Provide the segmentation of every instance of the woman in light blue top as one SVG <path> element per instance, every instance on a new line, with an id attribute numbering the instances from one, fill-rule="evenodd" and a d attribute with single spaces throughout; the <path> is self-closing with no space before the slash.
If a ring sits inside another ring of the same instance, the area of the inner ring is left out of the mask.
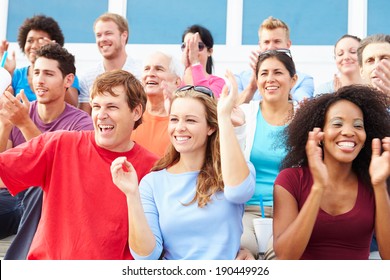
<path id="1" fill-rule="evenodd" d="M 244 231 L 241 240 L 241 246 L 249 249 L 254 256 L 258 257 L 258 248 L 253 223 L 253 219 L 262 217 L 259 204 L 261 199 L 264 203 L 265 217 L 272 217 L 273 197 L 273 189 L 274 181 L 279 172 L 280 164 L 286 153 L 286 150 L 282 140 L 282 132 L 286 127 L 294 115 L 294 105 L 290 98 L 290 94 L 291 88 L 295 85 L 297 78 L 295 67 L 291 54 L 288 49 L 278 49 L 265 51 L 259 55 L 256 71 L 257 75 L 257 85 L 262 97 L 262 101 L 252 101 L 248 104 L 242 104 L 241 107 L 244 111 L 246 124 L 236 129 L 241 141 L 244 151 L 245 158 L 254 164 L 256 171 L 256 187 L 254 196 L 247 202 L 243 219 Z"/>
<path id="2" fill-rule="evenodd" d="M 346 34 L 339 38 L 334 47 L 334 56 L 337 69 L 339 73 L 334 75 L 333 79 L 316 87 L 314 94 L 314 96 L 321 94 L 328 93 L 332 93 L 336 91 L 341 87 L 354 84 L 363 84 L 363 82 L 360 74 L 360 70 L 358 62 L 357 50 L 359 46 L 361 39 L 352 35 Z"/>
<path id="3" fill-rule="evenodd" d="M 138 187 L 136 174 L 131 164 L 123 157 L 117 159 L 112 163 L 111 170 L 114 182 L 126 195 L 128 204 L 129 226 L 129 245 L 134 259 L 179 259 L 202 260 L 234 259 L 240 248 L 240 239 L 242 232 L 242 218 L 244 211 L 244 204 L 254 194 L 255 176 L 253 165 L 246 161 L 234 132 L 232 112 L 238 95 L 233 73 L 228 72 L 227 76 L 233 85 L 230 95 L 226 86 L 223 90 L 218 105 L 211 91 L 206 87 L 186 86 L 177 90 L 171 106 L 168 129 L 171 145 L 164 157 L 157 162 L 152 172 L 144 177 Z"/>

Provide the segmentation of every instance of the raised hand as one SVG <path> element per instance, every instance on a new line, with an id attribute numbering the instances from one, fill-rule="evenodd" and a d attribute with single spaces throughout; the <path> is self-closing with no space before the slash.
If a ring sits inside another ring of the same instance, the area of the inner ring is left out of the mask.
<path id="1" fill-rule="evenodd" d="M 258 50 L 253 50 L 252 52 L 251 50 L 250 61 L 250 65 L 251 69 L 255 72 L 256 70 L 258 59 L 260 51 Z"/>
<path id="2" fill-rule="evenodd" d="M 334 74 L 333 84 L 334 88 L 334 91 L 336 91 L 340 88 L 342 87 L 341 81 L 338 75 L 336 74 Z"/>
<path id="3" fill-rule="evenodd" d="M 387 60 L 381 60 L 377 65 L 375 70 L 374 71 L 374 75 L 379 78 L 379 80 L 373 79 L 372 82 L 374 87 L 390 96 L 390 62 Z"/>
<path id="4" fill-rule="evenodd" d="M 198 42 L 200 42 L 201 41 L 200 36 L 198 32 L 195 33 L 195 34 L 190 37 L 188 42 L 189 52 L 189 60 L 191 64 L 199 63 L 199 57 L 198 59 L 199 53 Z"/>
<path id="5" fill-rule="evenodd" d="M 225 116 L 230 116 L 233 126 L 239 126 L 245 124 L 245 115 L 241 108 L 237 105 L 238 95 L 238 90 L 237 83 L 235 79 L 234 74 L 229 70 L 227 70 L 225 75 L 228 80 L 228 84 L 225 84 L 219 99 L 218 104 L 218 114 L 219 118 Z"/>
<path id="6" fill-rule="evenodd" d="M 14 71 L 16 67 L 16 60 L 15 51 L 12 51 L 12 53 L 8 53 L 8 55 L 5 62 L 4 67 L 11 75 L 12 76 Z M 0 45 L 0 58 L 1 60 L 4 54 L 6 50 L 7 51 L 9 46 L 9 42 L 5 40 L 3 40 Z"/>
<path id="7" fill-rule="evenodd" d="M 321 147 L 324 134 L 321 129 L 316 127 L 311 131 L 309 132 L 308 139 L 306 145 L 306 153 L 308 160 L 308 164 L 313 177 L 314 184 L 316 184 L 322 187 L 326 187 L 328 184 L 328 171 L 326 166 L 323 161 L 323 153 Z"/>
<path id="8" fill-rule="evenodd" d="M 186 42 L 184 42 L 186 45 L 182 52 L 182 56 L 181 59 L 185 69 L 186 69 L 191 66 L 191 64 L 189 60 L 189 52 L 188 43 Z"/>
<path id="9" fill-rule="evenodd" d="M 24 93 L 24 90 L 20 90 L 22 91 L 16 96 L 12 96 L 14 95 L 8 91 L 4 91 L 3 106 L 3 117 L 5 117 L 14 125 L 20 127 L 30 121 L 29 112 L 30 104 L 28 99 Z"/>
<path id="10" fill-rule="evenodd" d="M 378 185 L 385 185 L 387 179 L 390 175 L 390 137 L 386 137 L 381 141 L 380 139 L 376 138 L 372 140 L 372 156 L 369 168 L 369 172 L 371 177 L 371 182 L 374 187 Z"/>
<path id="11" fill-rule="evenodd" d="M 136 172 L 134 168 L 131 163 L 127 161 L 126 157 L 117 157 L 112 163 L 110 169 L 113 181 L 116 186 L 126 195 L 131 194 L 138 192 L 138 177 Z"/>
<path id="12" fill-rule="evenodd" d="M 253 71 L 252 72 L 252 73 L 250 81 L 250 86 L 255 89 L 257 89 L 257 85 L 256 74 L 257 76 L 256 69 L 258 61 L 258 57 L 260 52 L 259 50 L 257 51 L 253 51 L 251 52 L 250 61 L 250 66 Z"/>
<path id="13" fill-rule="evenodd" d="M 164 98 L 164 107 L 167 114 L 169 114 L 171 105 L 175 90 L 178 88 L 177 84 L 173 82 L 163 81 L 161 82 L 161 86 Z"/>

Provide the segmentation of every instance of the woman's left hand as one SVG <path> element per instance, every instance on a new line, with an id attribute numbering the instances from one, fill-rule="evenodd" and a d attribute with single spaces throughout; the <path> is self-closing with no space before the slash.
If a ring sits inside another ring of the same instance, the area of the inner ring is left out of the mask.
<path id="1" fill-rule="evenodd" d="M 228 114 L 230 115 L 233 109 L 236 105 L 238 97 L 238 89 L 237 84 L 235 78 L 233 74 L 230 70 L 226 70 L 226 71 L 225 75 L 228 80 L 228 84 L 225 84 L 222 90 L 218 103 L 218 114 Z"/>
<path id="2" fill-rule="evenodd" d="M 218 103 L 218 117 L 222 117 L 224 114 L 230 116 L 231 121 L 234 126 L 242 126 L 245 122 L 245 115 L 242 109 L 237 105 L 238 95 L 238 89 L 237 84 L 235 78 L 233 74 L 230 70 L 227 70 L 225 75 L 228 80 L 228 84 L 225 84 L 222 90 Z"/>
<path id="3" fill-rule="evenodd" d="M 383 184 L 385 185 L 387 179 L 390 175 L 390 137 L 386 137 L 381 141 L 380 139 L 376 138 L 372 140 L 372 156 L 369 168 L 369 172 L 371 177 L 371 182 L 373 186 Z M 382 150 L 383 147 L 383 152 Z"/>

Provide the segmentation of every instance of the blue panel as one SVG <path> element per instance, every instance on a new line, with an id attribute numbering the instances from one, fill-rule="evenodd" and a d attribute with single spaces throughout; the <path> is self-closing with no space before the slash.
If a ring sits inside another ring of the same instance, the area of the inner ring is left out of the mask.
<path id="1" fill-rule="evenodd" d="M 348 0 L 323 0 L 319 1 L 307 0 L 296 0 L 292 1 L 286 0 L 273 1 L 265 0 L 244 0 L 243 11 L 243 24 L 242 41 L 243 45 L 258 44 L 258 38 L 257 31 L 263 20 L 270 16 L 281 19 L 289 26 L 291 39 L 294 45 L 333 45 L 337 39 L 348 31 Z"/>
<path id="2" fill-rule="evenodd" d="M 214 44 L 225 44 L 226 40 L 226 26 L 227 0 L 199 0 L 195 1 L 173 0 L 163 0 L 159 1 L 153 0 L 127 0 L 127 18 L 130 25 L 131 32 L 129 42 L 139 44 L 179 44 L 181 41 L 181 36 L 184 30 L 189 26 L 195 24 L 200 24 L 210 30 L 214 39 Z"/>
<path id="3" fill-rule="evenodd" d="M 13 42 L 17 41 L 17 35 L 19 27 L 25 19 L 33 16 L 37 14 L 44 14 L 53 17 L 59 24 L 64 34 L 66 43 L 94 43 L 95 41 L 93 30 L 93 23 L 98 16 L 108 10 L 108 0 L 103 1 L 89 0 L 33 0 L 11 0 L 9 3 L 9 9 L 7 29 L 7 40 Z"/>
<path id="4" fill-rule="evenodd" d="M 390 34 L 390 21 L 389 17 L 390 5 L 390 0 L 368 0 L 367 31 L 367 35 L 370 35 L 378 33 Z"/>

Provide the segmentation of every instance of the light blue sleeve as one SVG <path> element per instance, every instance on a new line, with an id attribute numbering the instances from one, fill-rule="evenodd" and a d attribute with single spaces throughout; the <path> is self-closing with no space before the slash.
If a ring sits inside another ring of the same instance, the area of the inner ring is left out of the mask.
<path id="1" fill-rule="evenodd" d="M 141 256 L 137 254 L 130 248 L 131 253 L 135 260 L 158 260 L 162 252 L 163 248 L 163 243 L 160 226 L 159 225 L 159 215 L 154 198 L 153 191 L 151 185 L 155 179 L 153 179 L 154 173 L 148 173 L 141 181 L 139 187 L 143 209 L 150 228 L 155 236 L 156 241 L 156 245 L 154 249 L 149 256 Z"/>
<path id="2" fill-rule="evenodd" d="M 246 203 L 253 195 L 255 190 L 256 180 L 256 172 L 254 167 L 252 163 L 248 161 L 247 160 L 248 167 L 250 172 L 249 173 L 247 177 L 240 185 L 236 186 L 226 186 L 225 184 L 224 190 L 224 194 L 226 199 L 231 202 L 233 203 L 240 204 Z"/>
<path id="3" fill-rule="evenodd" d="M 74 81 L 72 85 L 72 87 L 78 90 L 78 94 L 80 95 L 80 92 L 79 79 L 76 74 L 74 80 Z"/>
<path id="4" fill-rule="evenodd" d="M 298 80 L 296 84 L 292 89 L 291 92 L 292 92 L 293 100 L 298 101 L 298 102 L 302 101 L 306 98 L 309 99 L 313 97 L 314 89 L 314 84 L 313 77 L 307 75 L 303 73 L 299 72 L 298 75 Z"/>

